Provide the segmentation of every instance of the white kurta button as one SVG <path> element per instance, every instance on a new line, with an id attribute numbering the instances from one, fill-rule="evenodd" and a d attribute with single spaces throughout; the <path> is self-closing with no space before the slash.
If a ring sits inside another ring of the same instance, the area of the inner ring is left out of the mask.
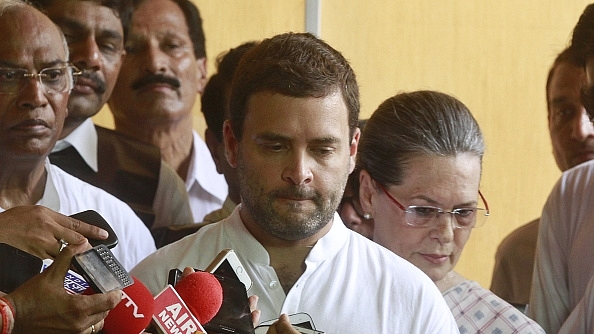
<path id="1" fill-rule="evenodd" d="M 269 287 L 272 289 L 276 289 L 278 286 L 278 281 L 273 280 L 273 282 L 272 280 L 269 284 Z"/>

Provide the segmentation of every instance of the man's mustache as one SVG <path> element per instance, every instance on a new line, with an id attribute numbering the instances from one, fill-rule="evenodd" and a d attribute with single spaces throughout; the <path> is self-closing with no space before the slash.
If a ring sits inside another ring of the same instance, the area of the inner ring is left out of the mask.
<path id="1" fill-rule="evenodd" d="M 97 74 L 97 72 L 93 71 L 83 70 L 79 77 L 82 77 L 92 81 L 95 87 L 94 89 L 96 93 L 101 94 L 105 93 L 106 89 L 106 87 L 105 83 Z"/>
<path id="2" fill-rule="evenodd" d="M 166 76 L 161 74 L 155 74 L 153 75 L 149 75 L 139 79 L 132 84 L 131 89 L 136 90 L 148 85 L 155 83 L 162 83 L 167 84 L 175 88 L 179 88 L 181 84 L 179 80 L 173 77 Z"/>

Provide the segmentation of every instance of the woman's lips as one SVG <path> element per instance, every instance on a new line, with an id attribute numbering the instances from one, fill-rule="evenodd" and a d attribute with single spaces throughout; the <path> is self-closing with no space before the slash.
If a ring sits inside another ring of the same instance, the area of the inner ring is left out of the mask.
<path id="1" fill-rule="evenodd" d="M 439 265 L 443 264 L 448 261 L 449 257 L 448 255 L 430 254 L 420 254 L 425 260 L 431 263 Z"/>

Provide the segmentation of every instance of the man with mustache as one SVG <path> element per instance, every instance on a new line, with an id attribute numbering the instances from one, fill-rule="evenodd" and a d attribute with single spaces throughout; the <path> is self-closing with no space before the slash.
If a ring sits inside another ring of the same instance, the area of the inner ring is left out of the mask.
<path id="1" fill-rule="evenodd" d="M 169 164 L 185 182 L 185 188 L 189 196 L 191 210 L 195 221 L 200 223 L 206 214 L 221 207 L 228 193 L 227 185 L 223 176 L 216 171 L 216 167 L 204 142 L 193 128 L 193 120 L 192 109 L 199 93 L 203 91 L 206 81 L 206 59 L 204 34 L 199 11 L 190 0 L 140 0 L 135 2 L 129 37 L 125 44 L 127 55 L 122 65 L 115 89 L 108 102 L 114 117 L 116 131 L 156 146 L 160 148 L 163 160 Z"/>
<path id="2" fill-rule="evenodd" d="M 109 192 L 127 203 L 143 221 L 148 228 L 193 223 L 186 193 L 181 180 L 167 164 L 162 163 L 159 149 L 100 126 L 93 125 L 91 117 L 101 110 L 114 88 L 120 67 L 125 56 L 124 43 L 127 34 L 132 7 L 131 0 L 106 1 L 98 0 L 39 0 L 38 4 L 61 29 L 65 35 L 70 49 L 70 60 L 81 71 L 68 101 L 69 113 L 59 140 L 50 157 L 51 162 L 73 175 Z"/>

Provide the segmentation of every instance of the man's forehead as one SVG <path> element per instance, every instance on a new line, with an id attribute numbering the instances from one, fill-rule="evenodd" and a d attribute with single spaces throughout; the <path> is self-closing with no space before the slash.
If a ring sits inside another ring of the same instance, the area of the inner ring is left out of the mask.
<path id="1" fill-rule="evenodd" d="M 132 17 L 132 22 L 133 26 L 147 24 L 148 22 L 161 24 L 168 23 L 178 23 L 187 26 L 186 18 L 180 6 L 175 2 L 171 0 L 144 0 L 138 4 L 134 10 Z M 156 8 L 160 9 L 164 12 L 155 12 Z"/>
<path id="2" fill-rule="evenodd" d="M 9 14 L 4 13 L 3 18 L 0 22 L 0 29 L 3 33 L 2 40 L 0 43 L 0 57 L 3 61 L 7 61 L 27 63 L 33 60 L 35 64 L 51 63 L 65 60 L 66 56 L 66 52 L 61 34 L 58 28 L 45 16 L 31 7 L 23 7 Z"/>
<path id="3" fill-rule="evenodd" d="M 123 29 L 122 22 L 118 14 L 114 9 L 103 5 L 99 2 L 88 0 L 68 0 L 63 3 L 58 1 L 47 9 L 47 14 L 53 21 L 59 25 L 65 25 L 73 29 L 103 31 L 114 31 L 123 36 Z"/>

